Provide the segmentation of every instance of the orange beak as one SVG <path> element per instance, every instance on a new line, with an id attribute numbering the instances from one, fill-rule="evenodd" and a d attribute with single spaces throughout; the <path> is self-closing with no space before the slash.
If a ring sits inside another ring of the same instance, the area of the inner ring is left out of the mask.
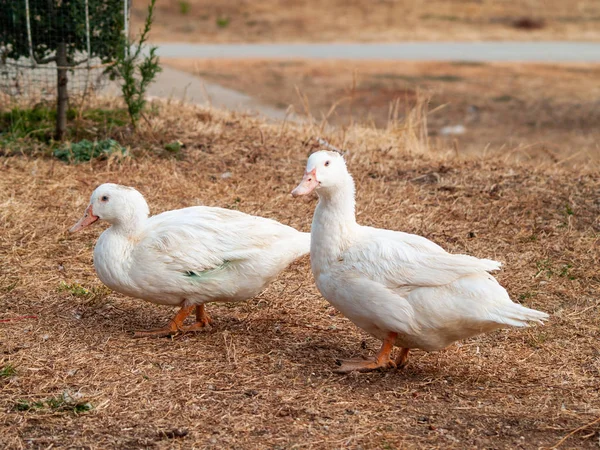
<path id="1" fill-rule="evenodd" d="M 294 197 L 296 197 L 309 194 L 311 192 L 317 187 L 319 183 L 316 178 L 316 168 L 309 172 L 305 172 L 302 180 L 300 183 L 291 193 Z"/>
<path id="2" fill-rule="evenodd" d="M 100 217 L 93 215 L 92 205 L 90 204 L 85 211 L 84 215 L 70 230 L 70 232 L 74 233 L 92 224 L 97 221 Z"/>

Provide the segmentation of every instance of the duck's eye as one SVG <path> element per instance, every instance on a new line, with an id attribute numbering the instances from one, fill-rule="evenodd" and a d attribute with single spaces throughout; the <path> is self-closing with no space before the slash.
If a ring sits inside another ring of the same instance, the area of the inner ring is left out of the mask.
<path id="1" fill-rule="evenodd" d="M 105 195 L 101 197 L 101 201 L 103 202 L 107 202 L 109 199 L 109 197 Z"/>
<path id="2" fill-rule="evenodd" d="M 325 167 L 326 167 L 330 165 L 330 161 L 327 161 L 324 163 Z"/>

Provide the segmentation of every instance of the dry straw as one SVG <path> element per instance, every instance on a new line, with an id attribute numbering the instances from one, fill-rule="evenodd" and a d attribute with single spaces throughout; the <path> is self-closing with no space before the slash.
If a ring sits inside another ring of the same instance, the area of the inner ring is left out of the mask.
<path id="1" fill-rule="evenodd" d="M 335 358 L 371 354 L 379 345 L 331 308 L 316 291 L 306 258 L 292 265 L 260 297 L 239 305 L 208 305 L 216 324 L 206 332 L 167 339 L 132 340 L 129 330 L 162 325 L 173 311 L 119 295 L 102 286 L 93 271 L 91 251 L 103 223 L 74 236 L 66 231 L 80 217 L 95 186 L 108 181 L 134 186 L 144 193 L 153 213 L 197 204 L 218 205 L 270 217 L 307 231 L 315 204 L 292 200 L 289 193 L 302 175 L 315 128 L 272 125 L 241 115 L 171 104 L 155 103 L 156 112 L 140 125 L 140 135 L 130 135 L 125 128 L 111 131 L 136 156 L 120 163 L 95 162 L 72 167 L 49 158 L 9 157 L 1 158 L 0 247 L 0 444 L 5 448 L 76 446 L 94 448 L 417 448 L 541 448 L 561 444 L 566 448 L 597 448 L 600 374 L 598 294 L 600 186 L 599 172 L 515 165 L 498 159 L 466 160 L 413 151 L 402 131 L 377 131 L 354 127 L 320 135 L 332 145 L 350 150 L 346 160 L 357 182 L 357 212 L 360 223 L 422 234 L 452 251 L 502 260 L 506 267 L 497 276 L 515 300 L 552 314 L 548 326 L 502 331 L 468 340 L 437 353 L 416 352 L 406 370 L 338 377 L 331 372 Z M 166 143 L 178 139 L 185 145 L 179 159 L 152 157 Z"/>

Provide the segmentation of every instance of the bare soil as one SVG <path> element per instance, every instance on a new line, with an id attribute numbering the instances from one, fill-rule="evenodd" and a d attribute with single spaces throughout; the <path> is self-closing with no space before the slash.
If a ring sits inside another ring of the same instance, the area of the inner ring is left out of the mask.
<path id="1" fill-rule="evenodd" d="M 554 0 L 505 1 L 481 0 L 435 0 L 424 2 L 404 0 L 324 0 L 317 2 L 306 0 L 221 0 L 217 2 L 204 0 L 170 0 L 157 2 L 156 18 L 151 37 L 158 42 L 170 41 L 203 42 L 290 42 L 353 41 L 370 42 L 408 40 L 434 41 L 447 40 L 600 40 L 600 3 L 593 0 L 580 0 L 573 2 Z M 146 12 L 147 0 L 134 0 L 132 11 L 133 29 L 141 28 Z"/>
<path id="2" fill-rule="evenodd" d="M 0 445 L 4 448 L 464 448 L 597 448 L 600 437 L 600 326 L 599 301 L 600 173 L 591 167 L 587 171 L 509 163 L 495 157 L 469 161 L 420 151 L 402 133 L 352 127 L 323 136 L 348 150 L 348 165 L 356 180 L 359 222 L 424 235 L 450 250 L 504 261 L 505 267 L 497 276 L 516 301 L 552 314 L 548 325 L 518 330 L 505 330 L 470 339 L 437 353 L 414 352 L 406 370 L 343 376 L 332 373 L 336 358 L 373 354 L 380 345 L 327 305 L 316 290 L 306 257 L 291 266 L 259 297 L 243 304 L 207 305 L 216 324 L 203 332 L 166 339 L 132 339 L 129 330 L 163 325 L 174 311 L 111 292 L 95 277 L 91 251 L 104 223 L 72 236 L 66 231 L 81 215 L 95 186 L 110 181 L 137 187 L 146 197 L 153 213 L 198 204 L 219 205 L 269 217 L 308 231 L 315 203 L 292 200 L 289 193 L 301 177 L 316 127 L 297 128 L 290 124 L 270 125 L 245 116 L 175 104 L 154 103 L 138 134 L 116 127 L 110 133 L 135 155 L 121 162 L 110 160 L 70 166 L 46 156 L 1 156 L 0 250 Z M 185 146 L 175 157 L 152 156 L 176 138 Z"/>

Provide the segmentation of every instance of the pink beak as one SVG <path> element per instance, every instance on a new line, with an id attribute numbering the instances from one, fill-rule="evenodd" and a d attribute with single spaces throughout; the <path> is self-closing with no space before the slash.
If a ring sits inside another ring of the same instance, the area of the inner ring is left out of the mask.
<path id="1" fill-rule="evenodd" d="M 97 221 L 100 217 L 93 215 L 92 205 L 90 204 L 85 211 L 84 215 L 70 230 L 70 232 L 74 233 L 92 224 Z"/>
<path id="2" fill-rule="evenodd" d="M 317 187 L 319 183 L 316 178 L 316 168 L 309 172 L 305 172 L 302 180 L 300 183 L 291 193 L 294 197 L 296 197 L 309 194 L 311 192 Z"/>

